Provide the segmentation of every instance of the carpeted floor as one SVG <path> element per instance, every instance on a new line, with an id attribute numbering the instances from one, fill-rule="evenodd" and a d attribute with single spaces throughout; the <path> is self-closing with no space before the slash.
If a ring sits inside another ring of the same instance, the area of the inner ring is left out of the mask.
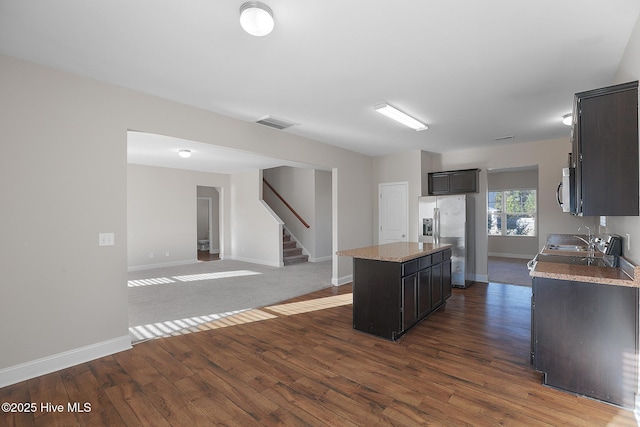
<path id="1" fill-rule="evenodd" d="M 498 283 L 511 284 L 525 286 L 531 286 L 531 279 L 526 265 L 528 261 L 528 259 L 499 257 L 490 256 L 488 260 L 488 274 L 490 282 Z"/>
<path id="2" fill-rule="evenodd" d="M 331 286 L 331 261 L 315 263 L 301 263 L 279 268 L 231 260 L 220 260 L 186 265 L 133 272 L 129 273 L 128 291 L 130 331 L 134 342 L 145 338 L 134 332 L 135 327 L 145 326 L 146 331 L 179 324 L 199 323 L 232 315 L 247 310 L 277 303 Z"/>

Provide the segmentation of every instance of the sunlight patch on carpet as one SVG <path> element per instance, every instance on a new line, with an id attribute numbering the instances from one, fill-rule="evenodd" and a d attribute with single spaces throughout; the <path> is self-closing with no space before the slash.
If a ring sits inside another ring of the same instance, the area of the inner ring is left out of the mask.
<path id="1" fill-rule="evenodd" d="M 339 295 L 304 301 L 277 305 L 266 307 L 264 308 L 283 315 L 291 315 L 298 314 L 335 307 L 352 304 L 353 300 L 352 293 Z"/>
<path id="2" fill-rule="evenodd" d="M 219 279 L 257 275 L 263 274 L 258 272 L 247 270 L 235 270 L 237 271 L 232 271 L 208 273 L 188 275 L 176 276 L 169 278 L 165 277 L 133 280 L 128 280 L 128 287 L 134 287 L 158 285 L 165 284 L 176 283 L 176 281 L 183 282 L 189 282 L 198 281 Z"/>
<path id="3" fill-rule="evenodd" d="M 175 281 L 165 277 L 161 278 L 153 278 L 147 279 L 129 280 L 128 283 L 128 287 L 133 287 L 146 286 L 157 285 L 162 284 L 175 283 Z"/>
<path id="4" fill-rule="evenodd" d="M 238 270 L 236 271 L 218 272 L 189 275 L 177 276 L 172 277 L 178 281 L 185 282 L 218 279 L 224 278 L 237 277 L 247 276 L 254 275 L 260 275 L 261 273 L 253 271 L 247 270 Z"/>

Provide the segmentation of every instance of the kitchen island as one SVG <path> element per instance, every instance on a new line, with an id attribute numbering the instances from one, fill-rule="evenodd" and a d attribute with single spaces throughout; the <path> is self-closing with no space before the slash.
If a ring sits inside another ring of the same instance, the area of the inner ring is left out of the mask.
<path id="1" fill-rule="evenodd" d="M 451 244 L 436 245 L 427 243 L 407 242 L 399 242 L 336 252 L 342 256 L 353 257 L 353 328 L 373 335 L 395 341 L 421 320 L 441 307 L 451 295 Z"/>
<path id="2" fill-rule="evenodd" d="M 536 370 L 543 373 L 543 384 L 624 407 L 633 408 L 638 385 L 639 286 L 637 268 L 621 257 L 621 267 L 610 267 L 591 265 L 579 265 L 568 262 L 586 254 L 575 251 L 567 254 L 567 262 L 544 262 L 545 257 L 539 257 L 530 274 L 533 279 L 532 291 L 531 362 Z M 544 248 L 542 254 L 548 253 Z"/>

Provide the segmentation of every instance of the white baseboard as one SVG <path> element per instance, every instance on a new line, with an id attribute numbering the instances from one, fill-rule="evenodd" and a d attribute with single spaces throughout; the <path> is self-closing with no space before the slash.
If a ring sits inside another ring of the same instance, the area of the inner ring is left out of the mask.
<path id="1" fill-rule="evenodd" d="M 284 266 L 284 263 L 280 262 L 274 262 L 257 259 L 255 259 L 240 257 L 231 256 L 228 259 L 256 264 L 263 265 L 265 265 L 275 267 L 280 267 Z"/>
<path id="2" fill-rule="evenodd" d="M 332 260 L 332 256 L 330 254 L 329 256 L 313 258 L 309 258 L 309 262 L 322 262 Z"/>
<path id="3" fill-rule="evenodd" d="M 488 275 L 482 275 L 476 274 L 470 276 L 469 280 L 472 280 L 477 282 L 488 283 L 489 281 Z"/>
<path id="4" fill-rule="evenodd" d="M 185 260 L 169 262 L 152 264 L 141 265 L 135 266 L 129 266 L 128 269 L 129 272 L 147 270 L 157 268 L 171 267 L 198 263 L 200 261 L 196 260 Z"/>
<path id="5" fill-rule="evenodd" d="M 131 349 L 131 339 L 128 334 L 120 337 L 46 357 L 6 368 L 0 370 L 0 388 L 63 369 L 126 350 Z"/>
<path id="6" fill-rule="evenodd" d="M 331 282 L 333 286 L 340 286 L 345 284 L 350 283 L 353 281 L 353 275 L 348 275 L 338 278 L 332 278 Z"/>

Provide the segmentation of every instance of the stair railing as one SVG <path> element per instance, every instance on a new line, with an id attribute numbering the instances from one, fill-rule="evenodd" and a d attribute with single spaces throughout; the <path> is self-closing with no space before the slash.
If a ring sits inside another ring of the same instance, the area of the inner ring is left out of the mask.
<path id="1" fill-rule="evenodd" d="M 303 219 L 289 204 L 263 177 L 263 181 L 267 186 L 284 204 L 295 216 L 306 228 L 310 228 L 310 225 L 306 222 Z"/>

